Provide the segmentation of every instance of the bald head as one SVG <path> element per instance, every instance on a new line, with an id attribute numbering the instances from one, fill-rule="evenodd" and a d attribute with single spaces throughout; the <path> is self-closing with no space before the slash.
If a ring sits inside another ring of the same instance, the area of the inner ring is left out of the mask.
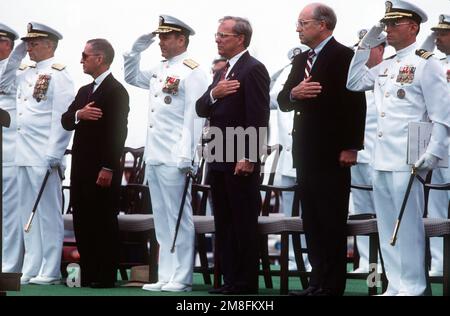
<path id="1" fill-rule="evenodd" d="M 298 19 L 297 30 L 301 43 L 302 43 L 314 49 L 318 45 L 327 38 L 332 35 L 334 28 L 335 28 L 337 19 L 333 9 L 321 3 L 311 3 L 304 7 L 300 14 Z"/>
<path id="2" fill-rule="evenodd" d="M 308 10 L 315 19 L 324 21 L 326 26 L 329 31 L 333 31 L 335 28 L 337 22 L 337 18 L 335 13 L 333 9 L 330 7 L 324 4 L 320 3 L 312 3 L 306 6 L 305 6 L 304 10 Z"/>

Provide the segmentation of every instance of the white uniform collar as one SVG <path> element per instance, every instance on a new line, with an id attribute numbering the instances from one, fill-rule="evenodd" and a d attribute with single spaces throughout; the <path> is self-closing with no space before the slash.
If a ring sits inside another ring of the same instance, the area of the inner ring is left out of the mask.
<path id="1" fill-rule="evenodd" d="M 397 54 L 396 58 L 397 57 L 400 58 L 404 57 L 408 55 L 413 51 L 416 50 L 416 46 L 417 46 L 416 42 L 415 42 L 409 46 L 406 47 L 396 52 Z"/>
<path id="2" fill-rule="evenodd" d="M 39 69 L 49 68 L 54 62 L 55 58 L 53 57 L 52 57 L 45 60 L 39 61 L 41 62 L 36 63 L 36 68 Z"/>
<path id="3" fill-rule="evenodd" d="M 173 57 L 172 58 L 167 60 L 167 62 L 170 64 L 168 65 L 172 65 L 181 61 L 185 59 L 187 59 L 187 55 L 188 55 L 187 51 L 186 51 L 181 54 Z"/>

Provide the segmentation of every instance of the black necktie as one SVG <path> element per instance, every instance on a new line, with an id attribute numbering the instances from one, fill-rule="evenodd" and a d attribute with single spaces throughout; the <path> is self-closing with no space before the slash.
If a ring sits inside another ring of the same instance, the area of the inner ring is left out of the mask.
<path id="1" fill-rule="evenodd" d="M 94 93 L 95 81 L 93 81 L 89 86 L 87 100 L 86 104 L 87 103 L 89 103 L 92 95 Z"/>

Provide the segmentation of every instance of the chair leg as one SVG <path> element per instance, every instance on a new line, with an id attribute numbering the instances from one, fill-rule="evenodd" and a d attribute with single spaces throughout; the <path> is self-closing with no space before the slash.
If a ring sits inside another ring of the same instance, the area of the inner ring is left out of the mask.
<path id="1" fill-rule="evenodd" d="M 119 267 L 120 277 L 121 275 L 121 280 L 126 281 L 128 280 L 128 277 L 126 269 L 123 267 Z"/>
<path id="2" fill-rule="evenodd" d="M 266 288 L 272 289 L 273 288 L 273 284 L 272 282 L 270 265 L 268 247 L 268 236 L 266 235 L 259 235 L 259 239 L 260 243 L 259 246 L 259 250 L 261 261 L 263 275 Z"/>
<path id="3" fill-rule="evenodd" d="M 200 260 L 201 268 L 202 273 L 205 285 L 206 284 L 211 285 L 211 278 L 209 272 L 209 268 L 207 256 L 206 244 L 206 240 L 205 236 L 201 234 L 197 234 L 197 248 Z"/>
<path id="4" fill-rule="evenodd" d="M 214 253 L 213 251 L 214 259 L 214 265 L 213 269 L 214 273 L 214 282 L 213 286 L 214 288 L 218 288 L 222 285 L 221 278 L 220 262 L 217 249 L 217 240 L 218 239 L 214 238 Z"/>
<path id="5" fill-rule="evenodd" d="M 302 235 L 299 233 L 292 233 L 293 245 L 294 252 L 298 273 L 299 271 L 300 277 L 300 281 L 303 289 L 307 289 L 309 285 L 309 281 L 306 275 L 306 269 L 305 264 L 303 258 L 302 246 L 300 236 Z"/>
<path id="6" fill-rule="evenodd" d="M 450 294 L 450 283 L 449 279 L 450 275 L 450 257 L 449 259 L 450 253 L 450 235 L 446 235 L 442 238 L 444 239 L 443 260 L 443 296 L 449 296 Z"/>
<path id="7" fill-rule="evenodd" d="M 288 262 L 289 244 L 289 234 L 287 233 L 282 233 L 281 236 L 281 242 L 280 265 L 280 295 L 284 295 L 288 294 L 289 286 L 289 266 Z"/>
<path id="8" fill-rule="evenodd" d="M 158 281 L 158 263 L 159 245 L 156 239 L 155 231 L 153 229 L 149 234 L 150 251 L 149 256 L 149 283 L 154 283 Z"/>

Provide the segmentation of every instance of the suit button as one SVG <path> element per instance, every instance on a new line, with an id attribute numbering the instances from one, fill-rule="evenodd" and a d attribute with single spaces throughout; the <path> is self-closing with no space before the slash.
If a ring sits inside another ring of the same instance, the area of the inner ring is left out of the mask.
<path id="1" fill-rule="evenodd" d="M 381 112 L 381 117 L 385 117 L 386 116 L 385 112 Z"/>
<path id="2" fill-rule="evenodd" d="M 288 153 L 291 149 L 291 147 L 289 146 L 288 147 L 287 145 L 286 150 Z"/>
<path id="3" fill-rule="evenodd" d="M 153 128 L 153 125 L 149 125 L 150 128 Z"/>
<path id="4" fill-rule="evenodd" d="M 380 139 L 383 135 L 382 131 L 381 133 L 380 131 L 378 134 L 378 137 L 380 137 Z"/>
<path id="5" fill-rule="evenodd" d="M 17 131 L 20 131 L 22 129 L 19 127 L 18 126 Z"/>
<path id="6" fill-rule="evenodd" d="M 22 116 L 22 113 L 19 113 L 19 116 Z"/>
<path id="7" fill-rule="evenodd" d="M 157 96 L 159 95 L 155 94 L 155 98 L 159 97 Z"/>
<path id="8" fill-rule="evenodd" d="M 296 131 L 296 129 L 293 129 L 293 133 L 297 132 Z"/>
<path id="9" fill-rule="evenodd" d="M 28 99 L 26 98 L 24 98 L 25 103 Z"/>
<path id="10" fill-rule="evenodd" d="M 151 112 L 155 112 L 155 109 L 151 109 Z"/>
<path id="11" fill-rule="evenodd" d="M 289 132 L 288 135 L 291 136 L 292 134 L 293 133 Z"/>
<path id="12" fill-rule="evenodd" d="M 296 115 L 299 116 L 302 114 L 300 112 L 296 112 Z"/>
<path id="13" fill-rule="evenodd" d="M 389 92 L 386 92 L 385 96 L 387 99 L 390 95 Z"/>

